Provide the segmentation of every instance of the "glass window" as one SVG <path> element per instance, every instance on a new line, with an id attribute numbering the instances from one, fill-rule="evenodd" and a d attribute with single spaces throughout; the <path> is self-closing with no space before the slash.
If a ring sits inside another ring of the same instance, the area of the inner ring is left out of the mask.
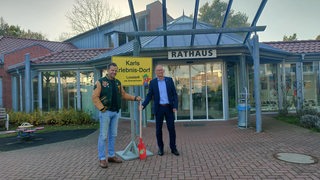
<path id="1" fill-rule="evenodd" d="M 128 36 L 128 42 L 129 42 L 135 39 L 135 37 L 133 36 Z"/>
<path id="2" fill-rule="evenodd" d="M 16 109 L 20 111 L 23 111 L 25 107 L 25 102 L 24 104 L 25 97 L 25 93 L 24 89 L 25 84 L 22 82 L 24 82 L 24 78 L 21 76 L 16 76 L 16 81 L 14 83 L 16 84 L 12 85 L 16 87 L 16 92 L 13 92 L 15 93 L 11 95 L 17 97 L 14 100 L 13 104 L 17 105 L 16 106 Z"/>
<path id="3" fill-rule="evenodd" d="M 303 63 L 303 72 L 313 72 L 313 63 L 311 62 L 307 62 Z"/>
<path id="4" fill-rule="evenodd" d="M 236 63 L 232 62 L 228 62 L 226 63 L 227 67 L 227 72 L 228 90 L 228 95 L 229 113 L 229 117 L 235 117 L 238 115 L 237 104 L 237 78 L 236 80 L 237 68 Z"/>
<path id="5" fill-rule="evenodd" d="M 142 17 L 140 17 L 138 21 L 139 31 L 146 31 L 146 17 L 144 16 Z"/>
<path id="6" fill-rule="evenodd" d="M 215 62 L 215 63 L 184 65 L 170 65 L 164 66 L 167 75 L 173 78 L 176 86 L 178 97 L 179 103 L 178 110 L 178 120 L 199 120 L 216 119 L 223 118 L 222 91 L 222 62 Z"/>
<path id="7" fill-rule="evenodd" d="M 260 65 L 260 70 L 261 94 L 260 92 L 261 98 L 261 110 L 264 111 L 274 111 L 278 110 L 278 98 L 277 79 L 277 65 L 275 64 L 262 64 L 264 65 Z"/>
<path id="8" fill-rule="evenodd" d="M 42 98 L 43 110 L 45 111 L 58 110 L 58 102 L 57 97 L 58 99 L 58 94 L 57 87 L 58 89 L 57 82 L 57 74 L 56 72 L 46 71 L 48 72 L 43 72 L 43 81 L 42 86 L 43 84 L 42 92 L 43 90 L 42 94 L 43 100 Z"/>
<path id="9" fill-rule="evenodd" d="M 303 63 L 303 74 L 304 88 L 303 86 L 304 92 L 304 101 L 303 103 L 304 107 L 314 107 L 318 106 L 319 102 L 318 100 L 319 98 L 319 71 L 313 71 L 314 68 L 316 70 L 319 66 L 319 62 L 306 62 L 308 63 Z"/>
<path id="10" fill-rule="evenodd" d="M 279 109 L 278 104 L 278 85 L 277 64 L 261 64 L 260 67 L 260 93 L 261 107 L 261 111 L 276 111 Z M 249 67 L 249 99 L 250 105 L 252 110 L 255 111 L 255 99 L 254 95 L 255 91 L 254 86 L 254 72 L 253 67 L 252 65 L 250 69 Z M 287 69 L 291 71 L 291 68 Z"/>
<path id="11" fill-rule="evenodd" d="M 120 46 L 124 44 L 126 44 L 127 41 L 126 36 L 127 38 L 126 34 L 122 33 L 120 33 L 118 34 L 118 38 L 119 46 Z"/>
<path id="12" fill-rule="evenodd" d="M 169 66 L 164 66 L 165 70 L 165 75 L 169 76 L 173 78 L 175 84 L 178 97 L 178 110 L 177 115 L 178 120 L 189 120 L 191 119 L 190 112 L 191 114 L 192 102 L 191 90 L 190 79 L 190 66 L 188 65 L 178 65 L 180 66 L 174 65 L 167 65 Z"/>
<path id="13" fill-rule="evenodd" d="M 207 74 L 207 78 L 208 108 L 208 113 L 209 119 L 216 119 L 223 118 L 223 105 L 222 80 L 222 64 L 221 62 L 218 62 L 214 63 L 210 63 L 206 65 L 208 67 L 206 68 Z"/>
<path id="14" fill-rule="evenodd" d="M 114 48 L 116 43 L 115 42 L 116 38 L 115 40 L 115 35 L 113 32 L 112 34 L 108 34 L 107 36 L 107 40 L 108 44 L 107 46 L 110 48 Z"/>
<path id="15" fill-rule="evenodd" d="M 90 114 L 93 114 L 95 109 L 95 107 L 92 101 L 92 97 L 94 82 L 94 73 L 91 71 L 87 71 L 89 72 L 81 72 L 80 75 L 80 84 L 81 100 L 81 104 L 82 110 Z"/>
<path id="16" fill-rule="evenodd" d="M 61 94 L 62 100 L 62 107 L 68 109 L 72 108 L 76 109 L 77 107 L 77 93 L 76 76 L 76 72 L 74 71 L 61 71 L 60 75 L 61 81 L 61 90 L 62 96 Z"/>
<path id="17" fill-rule="evenodd" d="M 130 41 L 134 39 L 136 37 L 132 36 L 127 36 L 125 33 L 121 32 L 115 32 L 105 35 L 106 40 L 105 40 L 107 43 L 107 47 L 112 48 L 114 48 L 122 45 L 125 44 Z"/>
<path id="18" fill-rule="evenodd" d="M 286 99 L 288 106 L 288 110 L 294 110 L 296 109 L 297 91 L 296 73 L 296 64 L 294 63 L 292 64 L 285 64 L 285 83 L 284 94 L 286 94 Z"/>

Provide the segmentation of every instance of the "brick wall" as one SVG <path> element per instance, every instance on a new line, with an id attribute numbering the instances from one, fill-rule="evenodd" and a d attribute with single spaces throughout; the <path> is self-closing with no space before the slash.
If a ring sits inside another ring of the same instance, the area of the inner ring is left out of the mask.
<path id="1" fill-rule="evenodd" d="M 162 22 L 163 17 L 162 14 L 162 4 L 158 1 L 154 2 L 154 3 L 147 5 L 146 11 L 147 9 L 147 29 L 150 31 L 154 30 L 159 27 L 162 26 L 163 23 Z"/>
<path id="2" fill-rule="evenodd" d="M 25 56 L 28 52 L 30 55 L 30 59 L 31 59 L 43 56 L 49 54 L 51 51 L 44 47 L 40 45 L 36 45 L 14 51 L 10 53 L 5 54 L 4 57 L 4 65 L 0 70 L 0 75 L 3 79 L 3 104 L 5 108 L 11 109 L 12 107 L 12 97 L 11 78 L 9 74 L 7 72 L 9 66 L 24 62 L 25 60 Z M 24 72 L 22 72 L 22 76 L 24 76 Z"/>

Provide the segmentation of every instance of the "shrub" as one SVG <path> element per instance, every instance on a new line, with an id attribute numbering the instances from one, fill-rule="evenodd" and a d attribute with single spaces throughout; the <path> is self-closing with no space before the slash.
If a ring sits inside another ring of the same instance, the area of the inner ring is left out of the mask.
<path id="1" fill-rule="evenodd" d="M 77 111 L 73 109 L 62 109 L 64 110 L 45 112 L 35 111 L 31 113 L 19 112 L 14 112 L 12 111 L 8 112 L 8 113 L 10 117 L 10 123 L 17 126 L 24 122 L 28 122 L 34 125 L 74 125 L 89 124 L 93 122 L 91 116 L 87 113 L 83 111 Z"/>
<path id="2" fill-rule="evenodd" d="M 320 117 L 319 117 L 315 115 L 310 115 L 309 114 L 301 116 L 300 121 L 300 125 L 303 127 L 313 129 L 311 128 L 316 128 L 316 123 L 317 125 L 320 121 Z"/>
<path id="3" fill-rule="evenodd" d="M 58 124 L 59 114 L 58 112 L 54 111 L 48 111 L 50 112 L 45 112 L 43 115 L 43 119 L 44 123 L 50 125 L 54 125 Z"/>
<path id="4" fill-rule="evenodd" d="M 320 113 L 316 110 L 318 109 L 312 108 L 304 108 L 302 109 L 298 111 L 297 110 L 297 114 L 300 118 L 301 117 L 305 115 L 311 115 L 320 116 Z"/>
<path id="5" fill-rule="evenodd" d="M 9 111 L 8 113 L 9 115 L 11 125 L 12 124 L 20 125 L 20 124 L 24 122 L 28 122 L 35 125 L 43 124 L 42 118 L 40 113 L 36 111 L 32 113 L 18 112 Z"/>
<path id="6" fill-rule="evenodd" d="M 66 125 L 83 124 L 88 124 L 92 122 L 92 119 L 89 114 L 88 114 L 83 111 L 77 111 L 73 109 L 69 110 L 68 110 L 64 109 L 66 110 L 60 111 L 61 126 L 62 125 Z"/>
<path id="7" fill-rule="evenodd" d="M 315 128 L 318 130 L 320 130 L 320 121 L 318 120 L 315 124 Z"/>
<path id="8" fill-rule="evenodd" d="M 89 124 L 93 122 L 93 120 L 91 116 L 89 116 L 91 115 L 83 111 L 78 111 L 79 120 L 77 120 L 81 123 L 79 124 Z"/>

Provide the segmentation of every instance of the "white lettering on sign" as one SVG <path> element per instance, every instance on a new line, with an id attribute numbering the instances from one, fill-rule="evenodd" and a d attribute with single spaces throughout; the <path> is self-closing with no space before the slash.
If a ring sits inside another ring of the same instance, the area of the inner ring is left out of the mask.
<path id="1" fill-rule="evenodd" d="M 202 50 L 190 50 L 172 51 L 168 51 L 168 59 L 185 59 L 202 58 L 215 58 L 217 57 L 216 50 L 212 49 L 204 49 Z"/>

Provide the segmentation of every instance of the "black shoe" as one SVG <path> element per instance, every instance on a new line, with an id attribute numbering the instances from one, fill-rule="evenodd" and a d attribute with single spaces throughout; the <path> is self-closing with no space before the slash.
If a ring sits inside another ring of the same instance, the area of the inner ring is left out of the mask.
<path id="1" fill-rule="evenodd" d="M 171 151 L 172 153 L 173 154 L 177 156 L 179 156 L 180 155 L 177 149 Z"/>
<path id="2" fill-rule="evenodd" d="M 163 150 L 158 150 L 158 154 L 159 156 L 163 156 L 164 154 Z"/>

